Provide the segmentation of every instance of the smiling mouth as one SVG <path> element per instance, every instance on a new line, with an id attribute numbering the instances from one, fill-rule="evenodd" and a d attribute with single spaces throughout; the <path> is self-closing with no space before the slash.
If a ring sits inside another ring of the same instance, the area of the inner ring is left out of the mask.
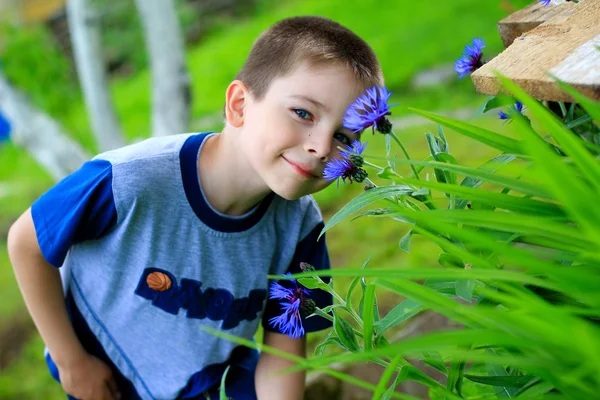
<path id="1" fill-rule="evenodd" d="M 282 156 L 283 159 L 297 172 L 301 175 L 307 178 L 313 179 L 317 179 L 321 177 L 320 176 L 314 175 L 312 171 L 305 166 L 301 166 L 293 162 Z"/>

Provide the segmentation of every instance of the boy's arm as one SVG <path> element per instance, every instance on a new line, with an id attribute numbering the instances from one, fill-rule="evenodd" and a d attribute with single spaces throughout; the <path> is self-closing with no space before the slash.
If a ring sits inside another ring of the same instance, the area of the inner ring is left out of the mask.
<path id="1" fill-rule="evenodd" d="M 11 226 L 8 236 L 8 249 L 13 268 L 26 305 L 41 336 L 58 368 L 63 387 L 67 393 L 78 398 L 89 399 L 111 399 L 120 397 L 110 369 L 106 365 L 86 352 L 77 337 L 71 324 L 67 313 L 59 271 L 46 261 L 39 247 L 30 208 Z"/>
<path id="2" fill-rule="evenodd" d="M 258 364 L 256 369 L 255 380 L 257 396 L 258 400 L 278 400 L 282 399 L 289 400 L 302 400 L 304 396 L 305 375 L 304 371 L 297 372 L 292 374 L 281 374 L 280 372 L 285 369 L 294 365 L 295 363 L 272 354 L 261 352 Z M 263 343 L 267 345 L 297 356 L 306 357 L 306 340 L 304 336 L 298 339 L 294 339 L 289 336 L 265 330 L 264 335 Z"/>

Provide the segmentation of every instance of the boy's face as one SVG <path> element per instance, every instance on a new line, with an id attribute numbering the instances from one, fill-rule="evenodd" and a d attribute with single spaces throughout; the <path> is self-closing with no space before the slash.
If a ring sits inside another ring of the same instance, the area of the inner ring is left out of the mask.
<path id="1" fill-rule="evenodd" d="M 257 175 L 270 189 L 282 197 L 292 200 L 322 190 L 332 182 L 323 179 L 323 171 L 327 162 L 333 158 L 339 157 L 339 146 L 344 148 L 353 141 L 359 139 L 360 132 L 355 134 L 342 127 L 342 119 L 348 106 L 365 89 L 348 68 L 335 65 L 312 67 L 303 64 L 291 74 L 274 80 L 265 96 L 258 102 L 250 96 L 245 106 L 243 124 L 240 139 L 247 159 Z"/>

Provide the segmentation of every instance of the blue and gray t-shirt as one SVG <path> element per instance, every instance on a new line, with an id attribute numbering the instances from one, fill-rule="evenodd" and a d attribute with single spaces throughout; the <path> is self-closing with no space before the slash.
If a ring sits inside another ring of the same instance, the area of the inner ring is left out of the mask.
<path id="1" fill-rule="evenodd" d="M 319 269 L 328 269 L 330 265 L 324 238 L 316 241 L 324 224 L 319 209 L 310 195 L 291 202 L 272 194 L 246 215 L 234 217 L 221 214 L 208 204 L 202 191 L 197 165 L 202 143 L 210 133 L 177 135 L 151 139 L 97 156 L 51 189 L 32 205 L 32 214 L 39 244 L 46 261 L 61 270 L 70 315 L 77 334 L 88 351 L 104 359 L 117 370 L 119 385 L 131 387 L 131 396 L 146 399 L 193 398 L 218 383 L 227 364 L 243 365 L 251 372 L 256 361 L 256 353 L 203 331 L 200 327 L 205 326 L 251 340 L 262 320 L 265 329 L 273 330 L 266 321 L 281 312 L 279 304 L 268 298 L 268 274 L 299 273 L 299 262 L 307 262 Z M 321 317 L 311 317 L 303 321 L 307 333 L 329 327 L 331 322 Z M 312 297 L 320 308 L 332 304 L 330 294 L 313 290 Z M 47 355 L 50 367 L 55 371 L 51 358 Z"/>

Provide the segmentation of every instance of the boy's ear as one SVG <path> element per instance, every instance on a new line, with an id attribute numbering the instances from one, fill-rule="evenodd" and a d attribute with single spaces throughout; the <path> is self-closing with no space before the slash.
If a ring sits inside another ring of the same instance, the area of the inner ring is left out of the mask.
<path id="1" fill-rule="evenodd" d="M 238 128 L 243 125 L 244 113 L 250 95 L 248 87 L 240 80 L 235 80 L 231 82 L 226 91 L 226 97 L 225 116 L 228 123 L 234 127 Z"/>

